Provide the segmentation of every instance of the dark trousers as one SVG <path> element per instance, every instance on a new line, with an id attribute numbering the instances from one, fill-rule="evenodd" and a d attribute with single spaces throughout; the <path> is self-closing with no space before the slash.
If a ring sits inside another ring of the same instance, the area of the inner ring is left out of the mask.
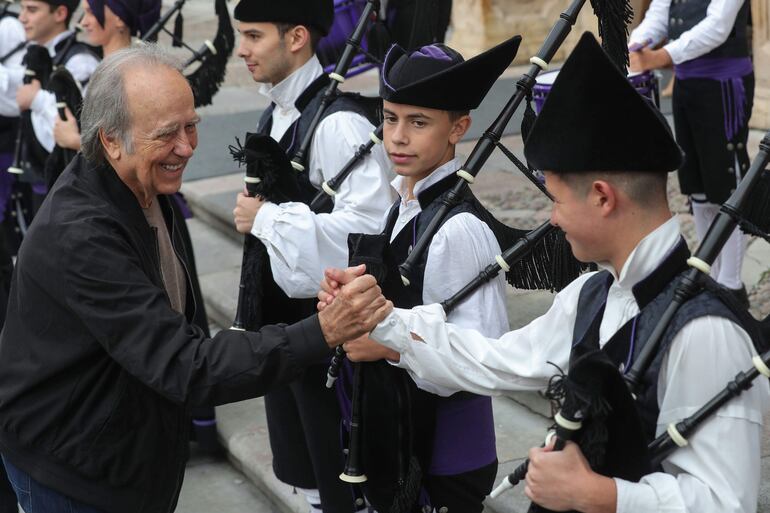
<path id="1" fill-rule="evenodd" d="M 483 502 L 487 495 L 491 492 L 497 472 L 498 464 L 496 459 L 494 462 L 478 469 L 461 474 L 444 476 L 427 475 L 424 481 L 424 487 L 430 498 L 431 504 L 435 511 L 440 511 L 445 507 L 447 512 L 480 513 L 484 510 Z"/>
<path id="2" fill-rule="evenodd" d="M 9 480 L 14 490 L 19 503 L 26 513 L 100 513 L 100 511 L 92 507 L 74 500 L 34 480 L 27 474 L 13 465 L 8 461 L 3 459 Z"/>
<path id="3" fill-rule="evenodd" d="M 8 480 L 4 465 L 0 464 L 0 513 L 18 513 L 17 499 L 14 489 Z"/>
<path id="4" fill-rule="evenodd" d="M 271 448 L 273 453 L 273 467 L 276 477 L 283 482 L 299 488 L 319 489 L 324 513 L 349 513 L 355 510 L 354 504 L 355 498 L 352 488 L 338 478 L 344 467 L 344 459 L 340 438 L 340 428 L 341 416 L 335 392 L 324 387 L 328 363 L 311 366 L 295 381 L 288 386 L 272 391 L 265 396 L 265 400 Z"/>

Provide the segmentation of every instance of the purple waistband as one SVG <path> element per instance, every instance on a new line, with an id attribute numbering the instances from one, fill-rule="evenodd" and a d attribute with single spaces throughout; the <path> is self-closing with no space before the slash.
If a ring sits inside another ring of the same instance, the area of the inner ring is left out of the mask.
<path id="1" fill-rule="evenodd" d="M 725 114 L 725 133 L 728 140 L 732 140 L 740 130 L 744 127 L 748 117 L 746 110 L 746 94 L 742 78 L 753 72 L 753 64 L 749 57 L 742 58 L 698 58 L 675 66 L 675 75 L 678 80 L 699 79 L 710 79 L 720 82 L 722 90 L 722 101 Z"/>

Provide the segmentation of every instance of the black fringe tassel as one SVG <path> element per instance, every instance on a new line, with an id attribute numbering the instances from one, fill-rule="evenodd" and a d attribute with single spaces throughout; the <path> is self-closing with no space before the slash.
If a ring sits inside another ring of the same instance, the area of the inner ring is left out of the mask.
<path id="1" fill-rule="evenodd" d="M 186 76 L 193 91 L 196 107 L 210 105 L 212 100 L 225 78 L 227 62 L 234 48 L 235 42 L 234 32 L 225 0 L 215 0 L 215 7 L 218 23 L 217 33 L 213 42 L 217 54 L 207 54 L 203 59 L 199 67 L 193 72 Z"/>
<path id="2" fill-rule="evenodd" d="M 629 58 L 627 42 L 628 32 L 628 26 L 633 19 L 633 11 L 628 0 L 591 0 L 592 7 L 598 20 L 599 35 L 602 40 L 602 45 L 610 58 L 625 75 L 629 62 Z"/>
<path id="3" fill-rule="evenodd" d="M 750 194 L 747 206 L 742 210 L 743 218 L 740 223 L 740 227 L 745 233 L 763 238 L 767 240 L 770 239 L 770 170 L 765 170 Z"/>

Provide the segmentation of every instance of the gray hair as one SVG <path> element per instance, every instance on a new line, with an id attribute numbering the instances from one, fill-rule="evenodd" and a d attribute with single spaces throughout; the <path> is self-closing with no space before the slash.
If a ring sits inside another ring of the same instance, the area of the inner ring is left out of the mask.
<path id="1" fill-rule="evenodd" d="M 124 81 L 124 72 L 131 67 L 167 67 L 181 72 L 181 63 L 165 50 L 154 44 L 141 44 L 115 52 L 105 59 L 98 65 L 89 82 L 83 105 L 81 116 L 81 151 L 87 160 L 97 163 L 105 163 L 106 159 L 99 135 L 100 129 L 108 136 L 119 138 L 128 153 L 133 153 L 133 141 L 131 135 L 131 119 Z"/>

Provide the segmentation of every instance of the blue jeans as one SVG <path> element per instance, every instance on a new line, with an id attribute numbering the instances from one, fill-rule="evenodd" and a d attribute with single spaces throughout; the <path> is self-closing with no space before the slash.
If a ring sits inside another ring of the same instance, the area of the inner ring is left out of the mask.
<path id="1" fill-rule="evenodd" d="M 99 510 L 70 498 L 34 480 L 27 474 L 13 465 L 3 457 L 3 462 L 8 475 L 8 478 L 25 513 L 101 513 Z"/>

